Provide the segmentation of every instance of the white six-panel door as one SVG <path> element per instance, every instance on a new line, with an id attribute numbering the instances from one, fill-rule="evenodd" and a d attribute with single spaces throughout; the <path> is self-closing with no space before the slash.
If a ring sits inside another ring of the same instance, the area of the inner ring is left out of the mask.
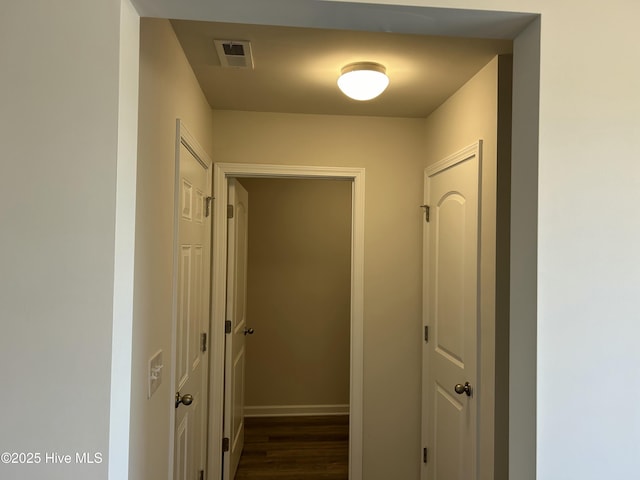
<path id="1" fill-rule="evenodd" d="M 176 302 L 175 361 L 175 391 L 183 400 L 176 403 L 175 414 L 174 454 L 174 480 L 197 480 L 206 469 L 207 391 L 208 354 L 202 347 L 202 335 L 208 333 L 210 289 L 210 247 L 211 227 L 207 204 L 211 189 L 211 163 L 195 154 L 192 145 L 188 149 L 182 136 L 189 136 L 184 129 L 179 127 L 180 143 L 178 155 L 177 240 Z"/>
<path id="2" fill-rule="evenodd" d="M 227 320 L 231 322 L 230 329 L 226 335 L 225 348 L 225 400 L 224 435 L 229 441 L 229 451 L 225 452 L 223 459 L 223 480 L 233 480 L 240 458 L 244 444 L 244 416 L 245 350 L 246 305 L 247 265 L 247 251 L 248 193 L 236 179 L 229 179 L 228 203 L 233 211 L 228 226 L 227 289 Z"/>
<path id="3" fill-rule="evenodd" d="M 424 341 L 423 356 L 423 441 L 427 449 L 422 478 L 430 480 L 475 480 L 477 476 L 477 420 L 479 396 L 478 380 L 479 272 L 479 236 L 480 142 L 440 162 L 425 172 L 425 200 L 429 208 L 429 220 L 425 227 L 425 325 L 428 329 L 428 339 Z"/>

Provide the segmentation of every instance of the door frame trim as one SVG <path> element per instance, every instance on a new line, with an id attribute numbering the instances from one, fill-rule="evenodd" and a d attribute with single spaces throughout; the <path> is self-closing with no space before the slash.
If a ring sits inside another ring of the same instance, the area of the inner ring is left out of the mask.
<path id="1" fill-rule="evenodd" d="M 224 327 L 226 298 L 227 214 L 228 178 L 233 177 L 319 179 L 351 179 L 352 184 L 351 306 L 350 369 L 349 460 L 349 480 L 362 480 L 363 448 L 363 348 L 364 314 L 364 225 L 365 169 L 353 167 L 334 167 L 225 163 L 214 163 L 214 189 L 212 265 L 211 351 L 210 360 L 209 431 L 209 447 L 208 472 L 222 472 L 222 440 L 224 409 L 224 352 L 225 340 Z"/>

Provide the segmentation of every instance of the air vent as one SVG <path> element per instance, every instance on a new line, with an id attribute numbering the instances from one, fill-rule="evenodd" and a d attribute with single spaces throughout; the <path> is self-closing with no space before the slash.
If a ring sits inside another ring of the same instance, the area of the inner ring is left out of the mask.
<path id="1" fill-rule="evenodd" d="M 227 68 L 254 68 L 251 45 L 249 41 L 235 40 L 214 40 L 215 47 L 222 67 Z"/>

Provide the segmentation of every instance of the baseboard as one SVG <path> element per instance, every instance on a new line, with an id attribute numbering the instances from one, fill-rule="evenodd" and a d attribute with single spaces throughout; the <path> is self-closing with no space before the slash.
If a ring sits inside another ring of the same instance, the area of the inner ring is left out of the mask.
<path id="1" fill-rule="evenodd" d="M 245 417 L 262 417 L 285 416 L 317 416 L 340 415 L 349 415 L 349 403 L 342 405 L 288 405 L 266 406 L 244 406 Z"/>

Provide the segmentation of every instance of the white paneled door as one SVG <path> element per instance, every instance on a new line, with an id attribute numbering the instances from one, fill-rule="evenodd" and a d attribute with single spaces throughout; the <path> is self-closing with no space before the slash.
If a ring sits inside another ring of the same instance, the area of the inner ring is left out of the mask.
<path id="1" fill-rule="evenodd" d="M 249 331 L 246 320 L 247 251 L 248 193 L 236 179 L 230 179 L 228 192 L 228 218 L 227 297 L 227 322 L 225 348 L 225 390 L 224 431 L 225 443 L 228 442 L 228 450 L 224 453 L 223 464 L 223 480 L 233 480 L 244 445 L 245 356 L 245 335 Z"/>
<path id="2" fill-rule="evenodd" d="M 425 329 L 425 339 L 423 351 L 423 434 L 425 447 L 422 479 L 434 480 L 475 480 L 477 476 L 477 419 L 479 396 L 478 380 L 479 272 L 479 228 L 480 142 L 440 162 L 425 172 L 425 200 L 428 206 L 428 221 L 425 228 Z"/>
<path id="3" fill-rule="evenodd" d="M 204 475 L 206 460 L 207 385 L 208 359 L 206 340 L 208 329 L 210 289 L 210 239 L 211 233 L 209 207 L 211 184 L 211 164 L 196 155 L 196 151 L 181 138 L 179 150 L 179 176 L 177 188 L 177 255 L 175 357 L 175 396 L 174 480 L 197 480 Z"/>

